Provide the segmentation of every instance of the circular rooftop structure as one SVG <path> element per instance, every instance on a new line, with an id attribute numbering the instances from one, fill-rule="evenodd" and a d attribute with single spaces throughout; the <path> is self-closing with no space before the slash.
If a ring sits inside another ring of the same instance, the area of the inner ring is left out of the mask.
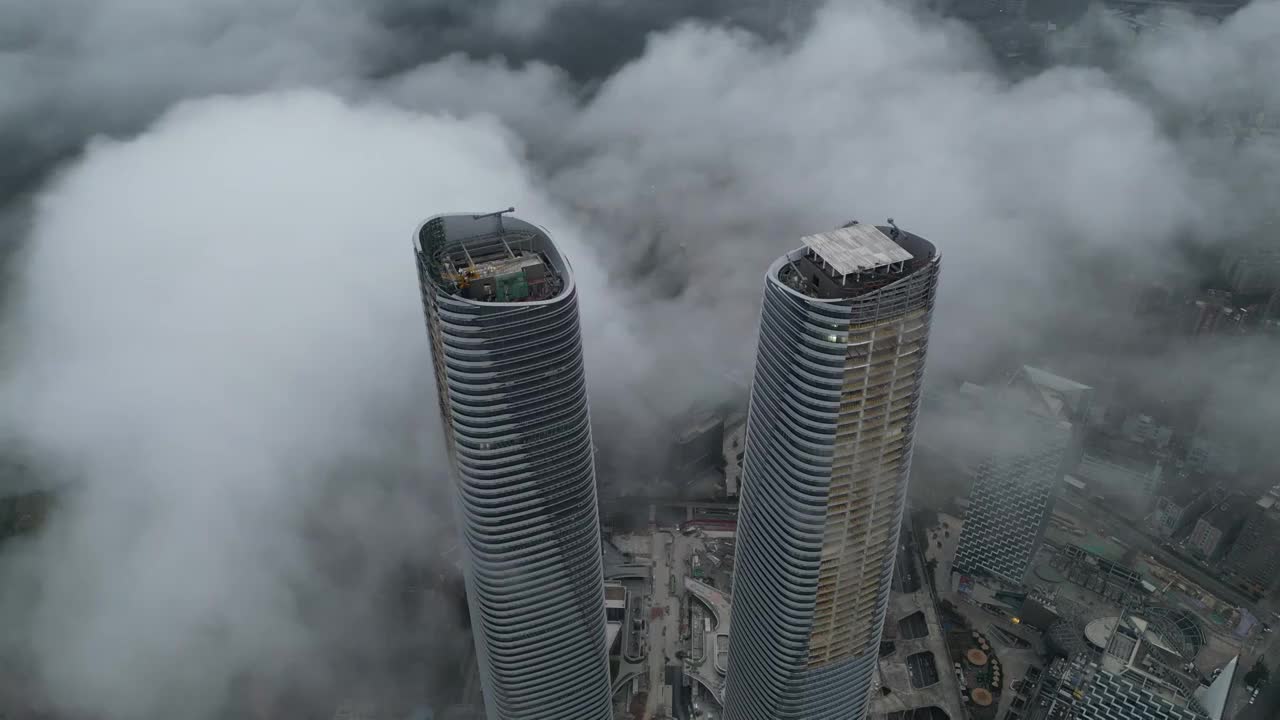
<path id="1" fill-rule="evenodd" d="M 1066 577 L 1057 569 L 1047 563 L 1043 563 L 1034 567 L 1034 573 L 1039 579 L 1057 585 L 1066 581 Z"/>
<path id="2" fill-rule="evenodd" d="M 987 655 L 983 651 L 976 648 L 971 648 L 965 655 L 967 661 L 972 665 L 980 667 L 986 665 L 988 661 Z"/>
<path id="3" fill-rule="evenodd" d="M 1187 659 L 1194 657 L 1205 644 L 1205 639 L 1199 620 L 1187 610 L 1162 606 L 1151 606 L 1143 609 L 1143 616 L 1151 623 L 1151 627 L 1166 644 Z"/>
<path id="4" fill-rule="evenodd" d="M 1092 646 L 1099 650 L 1105 650 L 1111 637 L 1120 621 L 1118 616 L 1100 618 L 1090 621 L 1086 626 L 1084 633 L 1085 637 Z"/>
<path id="5" fill-rule="evenodd" d="M 1155 641 L 1187 659 L 1194 658 L 1206 642 L 1199 621 L 1186 610 L 1161 606 L 1151 606 L 1142 609 L 1140 616 L 1129 616 L 1138 622 L 1138 628 L 1153 635 Z M 1085 637 L 1092 646 L 1104 651 L 1119 622 L 1118 616 L 1094 619 L 1085 627 Z"/>
<path id="6" fill-rule="evenodd" d="M 1046 633 L 1046 640 L 1051 650 L 1062 657 L 1070 657 L 1086 650 L 1086 643 L 1083 637 L 1082 629 L 1074 622 L 1064 618 L 1060 618 L 1051 624 Z"/>
<path id="7" fill-rule="evenodd" d="M 975 704 L 983 707 L 990 706 L 994 700 L 991 692 L 984 688 L 976 688 L 972 690 L 971 695 L 972 700 Z"/>

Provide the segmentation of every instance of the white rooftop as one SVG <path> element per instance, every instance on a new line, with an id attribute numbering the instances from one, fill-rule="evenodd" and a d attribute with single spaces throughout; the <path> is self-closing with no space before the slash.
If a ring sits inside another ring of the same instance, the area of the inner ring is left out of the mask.
<path id="1" fill-rule="evenodd" d="M 847 275 L 910 260 L 914 256 L 873 225 L 860 223 L 832 231 L 802 237 L 802 242 L 833 267 L 837 274 Z"/>
<path id="2" fill-rule="evenodd" d="M 1239 655 L 1230 660 L 1210 686 L 1197 688 L 1194 692 L 1194 697 L 1205 710 L 1211 720 L 1222 720 L 1226 706 L 1227 696 L 1234 677 L 1238 662 Z"/>
<path id="3" fill-rule="evenodd" d="M 1119 617 L 1112 617 L 1095 618 L 1087 624 L 1084 633 L 1087 640 L 1099 649 L 1106 649 L 1119 622 Z"/>
<path id="4" fill-rule="evenodd" d="M 617 622 L 606 622 L 606 642 L 610 652 L 612 652 L 612 648 L 618 637 L 620 635 L 623 623 Z"/>

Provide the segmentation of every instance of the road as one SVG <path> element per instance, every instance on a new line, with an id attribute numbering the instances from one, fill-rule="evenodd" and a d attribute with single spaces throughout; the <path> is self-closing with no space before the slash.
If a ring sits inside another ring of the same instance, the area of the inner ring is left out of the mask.
<path id="1" fill-rule="evenodd" d="M 646 709 L 646 718 L 658 717 L 663 701 L 662 689 L 665 684 L 665 674 L 667 663 L 670 618 L 679 616 L 678 600 L 671 595 L 672 558 L 668 556 L 673 547 L 673 534 L 663 531 L 657 531 L 652 534 L 653 592 L 651 608 L 662 608 L 664 616 L 656 618 L 649 612 L 649 637 L 648 648 L 649 690 Z"/>
<path id="2" fill-rule="evenodd" d="M 1159 541 L 1146 535 L 1131 520 L 1115 515 L 1109 507 L 1089 503 L 1076 497 L 1066 496 L 1059 498 L 1059 503 L 1070 507 L 1079 513 L 1079 519 L 1086 522 L 1093 521 L 1125 544 L 1148 554 L 1215 595 L 1241 607 L 1249 609 L 1256 615 L 1265 611 L 1255 608 L 1255 601 L 1208 573 L 1199 566 L 1161 547 Z"/>

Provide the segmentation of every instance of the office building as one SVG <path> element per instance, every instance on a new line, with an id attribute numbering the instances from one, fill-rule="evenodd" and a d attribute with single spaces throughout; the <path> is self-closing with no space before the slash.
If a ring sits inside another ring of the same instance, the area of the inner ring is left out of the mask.
<path id="1" fill-rule="evenodd" d="M 1094 431 L 1086 434 L 1081 461 L 1076 467 L 1074 475 L 1087 483 L 1091 493 L 1106 497 L 1116 511 L 1136 519 L 1144 518 L 1154 507 L 1156 497 L 1162 492 L 1166 466 L 1170 452 L 1127 437 L 1102 431 Z"/>
<path id="2" fill-rule="evenodd" d="M 1219 554 L 1234 541 L 1244 523 L 1249 507 L 1253 503 L 1250 499 L 1240 496 L 1228 496 L 1207 511 L 1198 519 L 1192 531 L 1185 542 L 1186 547 L 1195 555 L 1205 560 L 1216 560 Z"/>
<path id="3" fill-rule="evenodd" d="M 1208 476 L 1184 468 L 1172 477 L 1170 482 L 1165 483 L 1160 494 L 1156 499 L 1156 509 L 1149 518 L 1148 525 L 1164 538 L 1180 538 L 1188 528 L 1194 527 L 1200 517 L 1222 499 L 1223 492 Z"/>
<path id="4" fill-rule="evenodd" d="M 1244 526 L 1223 560 L 1222 569 L 1227 580 L 1245 591 L 1257 597 L 1265 595 L 1275 583 L 1280 571 L 1280 554 L 1276 550 L 1280 545 L 1280 511 L 1275 510 L 1274 503 L 1264 500 L 1248 508 Z"/>
<path id="5" fill-rule="evenodd" d="M 425 222 L 415 235 L 415 249 L 452 476 L 469 605 L 488 720 L 607 720 L 611 715 L 604 593 L 597 496 L 575 286 L 570 266 L 544 230 L 520 219 L 495 215 L 440 215 Z"/>
<path id="6" fill-rule="evenodd" d="M 901 524 L 926 349 L 941 260 L 932 243 L 895 227 L 853 223 L 840 229 L 803 238 L 803 245 L 775 261 L 767 271 L 757 360 L 749 410 L 741 498 L 724 713 L 725 720 L 845 720 L 864 717 L 876 664 Z"/>
<path id="7" fill-rule="evenodd" d="M 984 429 L 985 459 L 977 466 L 953 565 L 956 572 L 993 578 L 1020 587 L 1042 540 L 1076 435 L 1072 418 L 1082 421 L 1090 388 L 1041 370 L 1027 367 L 1020 370 L 1006 387 L 987 390 L 968 385 L 976 406 L 971 420 Z"/>

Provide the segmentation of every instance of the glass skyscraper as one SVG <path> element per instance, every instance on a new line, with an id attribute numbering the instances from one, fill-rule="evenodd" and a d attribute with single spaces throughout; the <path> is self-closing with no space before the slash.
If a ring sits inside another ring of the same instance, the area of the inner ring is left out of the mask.
<path id="1" fill-rule="evenodd" d="M 775 261 L 767 271 L 758 354 L 747 427 L 725 703 L 725 720 L 857 720 L 866 714 L 895 561 L 926 351 L 941 259 L 932 243 L 895 227 L 852 223 L 840 229 L 803 238 L 802 246 Z"/>
<path id="2" fill-rule="evenodd" d="M 447 447 L 455 489 L 455 513 L 460 530 L 469 605 L 487 713 L 490 720 L 609 720 L 611 711 L 599 518 L 576 291 L 570 266 L 543 229 L 511 216 L 454 214 L 426 220 L 415 235 L 415 249 Z"/>

